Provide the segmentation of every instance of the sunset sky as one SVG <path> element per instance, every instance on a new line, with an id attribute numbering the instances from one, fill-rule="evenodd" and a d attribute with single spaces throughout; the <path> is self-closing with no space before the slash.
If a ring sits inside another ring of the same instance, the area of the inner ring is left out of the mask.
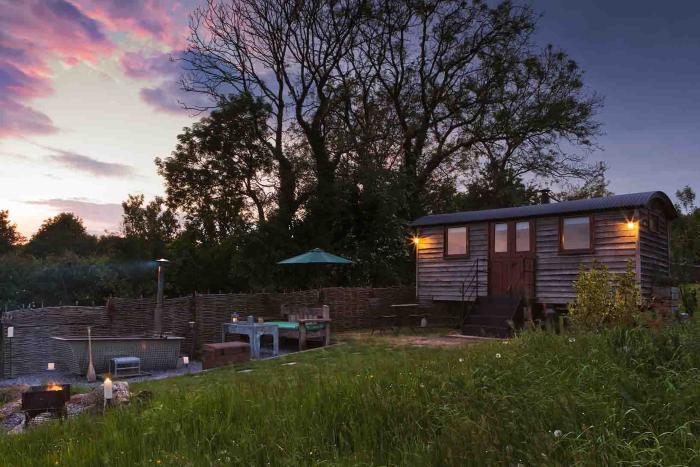
<path id="1" fill-rule="evenodd" d="M 198 1 L 120 0 L 0 0 L 0 209 L 6 209 L 25 235 L 31 235 L 43 219 L 62 211 L 71 211 L 82 216 L 91 232 L 118 231 L 122 202 L 129 193 L 144 193 L 148 198 L 162 193 L 163 185 L 155 170 L 153 158 L 169 154 L 181 129 L 198 118 L 181 109 L 177 100 L 189 99 L 177 87 L 178 68 L 168 57 L 181 51 L 187 34 L 187 17 Z M 605 97 L 605 107 L 599 116 L 605 135 L 599 139 L 600 150 L 591 157 L 607 161 L 612 190 L 617 193 L 661 189 L 671 195 L 684 184 L 700 188 L 700 2 L 619 1 L 567 2 L 556 0 L 536 0 L 531 5 L 542 14 L 537 40 L 561 46 L 586 70 L 586 85 Z"/>

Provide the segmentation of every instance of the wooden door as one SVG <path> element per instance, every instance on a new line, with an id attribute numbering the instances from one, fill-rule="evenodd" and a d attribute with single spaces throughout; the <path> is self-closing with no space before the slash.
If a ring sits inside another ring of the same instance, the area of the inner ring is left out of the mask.
<path id="1" fill-rule="evenodd" d="M 530 298 L 534 298 L 535 290 L 535 262 L 534 221 L 514 221 L 492 222 L 489 228 L 489 295 L 509 295 Z"/>

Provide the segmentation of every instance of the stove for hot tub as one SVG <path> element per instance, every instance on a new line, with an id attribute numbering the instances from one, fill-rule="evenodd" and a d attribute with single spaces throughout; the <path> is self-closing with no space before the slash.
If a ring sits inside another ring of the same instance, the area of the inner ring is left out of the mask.
<path id="1" fill-rule="evenodd" d="M 50 413 L 63 418 L 67 417 L 66 404 L 70 399 L 70 384 L 58 384 L 52 383 L 48 385 L 32 386 L 26 391 L 22 393 L 22 401 L 21 408 L 25 415 L 25 424 L 38 415 L 44 413 Z"/>

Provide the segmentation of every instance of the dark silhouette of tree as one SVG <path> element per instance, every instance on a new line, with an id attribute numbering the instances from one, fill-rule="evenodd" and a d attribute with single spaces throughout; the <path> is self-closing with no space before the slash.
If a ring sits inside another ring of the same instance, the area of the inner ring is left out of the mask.
<path id="1" fill-rule="evenodd" d="M 166 243 L 174 239 L 178 229 L 179 224 L 175 213 L 171 210 L 164 206 L 164 200 L 160 197 L 155 197 L 151 202 L 144 204 L 144 195 L 129 195 L 128 199 L 122 203 L 124 213 L 122 219 L 122 228 L 123 234 L 127 237 L 133 237 L 142 238 L 148 241 L 157 241 Z"/>
<path id="2" fill-rule="evenodd" d="M 0 255 L 8 252 L 25 241 L 24 237 L 19 232 L 16 225 L 9 220 L 9 212 L 6 210 L 0 210 Z"/>
<path id="3" fill-rule="evenodd" d="M 687 185 L 681 189 L 676 191 L 675 195 L 679 202 L 677 208 L 681 211 L 686 214 L 692 214 L 695 209 L 695 204 L 696 194 L 689 185 Z"/>
<path id="4" fill-rule="evenodd" d="M 96 243 L 96 238 L 86 232 L 82 219 L 76 216 L 72 213 L 61 213 L 52 218 L 45 220 L 41 226 L 26 245 L 26 250 L 28 253 L 38 257 L 43 257 L 51 255 L 61 255 L 67 253 L 73 253 L 77 255 L 87 255 L 95 251 Z"/>
<path id="5" fill-rule="evenodd" d="M 314 174 L 314 190 L 304 215 L 319 218 L 317 229 L 332 231 L 335 180 L 341 161 L 350 161 L 360 169 L 367 163 L 397 171 L 401 176 L 404 218 L 413 218 L 426 210 L 427 191 L 440 188 L 446 172 L 475 170 L 490 174 L 507 185 L 527 175 L 537 176 L 542 182 L 593 178 L 597 167 L 585 164 L 585 156 L 600 128 L 593 118 L 602 100 L 584 90 L 581 70 L 567 55 L 551 46 L 539 49 L 532 45 L 536 19 L 531 9 L 504 2 L 492 7 L 481 1 L 436 0 L 428 3 L 405 0 L 362 0 L 291 2 L 280 0 L 208 1 L 206 6 L 194 12 L 188 50 L 183 59 L 187 69 L 182 87 L 219 98 L 229 92 L 250 93 L 270 105 L 269 131 L 274 136 L 273 154 L 284 153 L 284 142 L 302 138 Z"/>
<path id="6" fill-rule="evenodd" d="M 251 225 L 265 220 L 271 208 L 275 182 L 272 178 L 273 158 L 269 147 L 263 143 L 266 135 L 260 134 L 269 115 L 267 107 L 258 99 L 253 99 L 248 93 L 225 101 L 207 117 L 187 128 L 178 137 L 178 145 L 169 157 L 155 159 L 159 172 L 165 179 L 167 199 L 170 206 L 184 213 L 187 228 L 199 233 L 201 239 L 216 241 L 246 230 Z"/>

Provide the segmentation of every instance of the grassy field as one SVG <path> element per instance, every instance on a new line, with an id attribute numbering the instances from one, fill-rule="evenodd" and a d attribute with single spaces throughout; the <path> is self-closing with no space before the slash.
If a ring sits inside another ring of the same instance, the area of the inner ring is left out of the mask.
<path id="1" fill-rule="evenodd" d="M 554 336 L 534 332 L 506 343 L 496 342 L 449 348 L 390 347 L 374 341 L 356 340 L 328 349 L 201 374 L 133 385 L 134 391 L 152 391 L 152 399 L 115 410 L 103 417 L 81 416 L 62 425 L 44 426 L 17 437 L 0 436 L 1 465 L 493 465 L 609 465 L 613 464 L 700 465 L 700 326 L 695 323 L 662 331 L 613 331 L 600 335 Z"/>

